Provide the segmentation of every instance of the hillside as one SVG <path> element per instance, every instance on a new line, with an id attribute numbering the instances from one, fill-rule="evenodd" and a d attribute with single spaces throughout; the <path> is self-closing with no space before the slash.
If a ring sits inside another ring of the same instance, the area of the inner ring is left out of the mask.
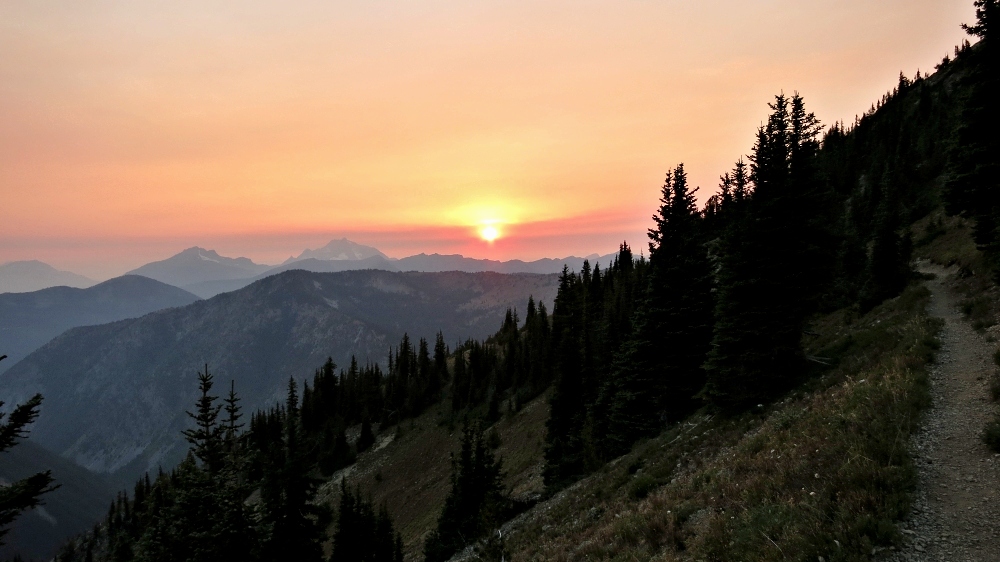
<path id="1" fill-rule="evenodd" d="M 188 305 L 198 300 L 196 296 L 183 290 L 145 277 L 131 275 L 112 279 L 85 289 L 66 287 L 53 287 L 32 292 L 0 294 L 0 351 L 9 358 L 0 365 L 0 373 L 4 372 L 30 353 L 70 328 L 108 323 L 129 318 L 136 318 L 157 310 Z"/>
<path id="2" fill-rule="evenodd" d="M 959 321 L 970 334 L 972 321 L 989 334 L 996 334 L 998 299 L 988 277 L 956 277 L 959 268 L 980 269 L 983 258 L 974 249 L 966 223 L 934 213 L 912 227 L 922 268 L 940 271 L 928 280 L 915 280 L 904 294 L 861 316 L 849 309 L 814 318 L 805 351 L 830 365 L 815 363 L 810 381 L 773 405 L 730 418 L 703 409 L 567 489 L 546 499 L 541 474 L 548 397 L 539 398 L 497 423 L 508 488 L 515 499 L 544 501 L 502 526 L 510 559 L 552 559 L 775 560 L 788 559 L 869 560 L 873 553 L 905 552 L 892 560 L 920 559 L 927 548 L 944 558 L 958 549 L 975 559 L 989 559 L 991 509 L 975 499 L 995 494 L 997 474 L 991 469 L 992 455 L 978 438 L 993 406 L 988 403 L 987 377 L 975 369 L 964 375 L 972 384 L 970 396 L 956 394 L 938 372 L 959 358 L 946 333 L 945 349 L 935 336 L 944 324 L 939 314 L 955 316 L 972 301 L 985 310 Z M 457 450 L 459 432 L 449 424 L 446 408 L 386 430 L 381 447 L 321 487 L 319 497 L 335 507 L 341 476 L 388 506 L 404 536 L 408 560 L 421 560 L 423 545 L 448 492 L 449 454 Z M 921 424 L 932 401 L 947 410 L 932 414 L 936 419 L 958 415 L 965 419 Z M 995 347 L 987 338 L 972 336 L 982 355 Z M 941 447 L 948 447 L 965 462 L 942 456 Z M 958 496 L 948 486 L 962 487 Z"/>
<path id="3" fill-rule="evenodd" d="M 978 437 L 994 406 L 988 405 L 985 377 L 970 388 L 977 392 L 946 417 L 974 411 L 978 422 L 957 424 L 950 435 L 972 451 L 961 500 L 950 501 L 957 479 L 947 478 L 914 448 L 926 443 L 921 423 L 932 400 L 943 402 L 935 359 L 943 316 L 939 304 L 929 313 L 932 292 L 923 279 L 903 277 L 904 290 L 873 289 L 873 271 L 893 269 L 882 243 L 906 251 L 911 239 L 914 256 L 950 267 L 944 288 L 965 293 L 962 307 L 979 329 L 996 323 L 997 301 L 987 264 L 977 250 L 967 221 L 946 218 L 940 208 L 946 199 L 947 143 L 966 93 L 970 47 L 966 46 L 957 61 L 945 61 L 937 74 L 912 80 L 901 78 L 899 87 L 848 128 L 837 124 L 825 136 L 817 157 L 833 192 L 823 196 L 846 204 L 839 247 L 826 255 L 840 273 L 802 330 L 803 362 L 789 390 L 764 394 L 764 399 L 741 410 L 705 406 L 635 444 L 629 452 L 595 468 L 566 488 L 543 486 L 541 475 L 553 421 L 537 411 L 558 402 L 552 395 L 499 422 L 503 453 L 511 458 L 505 483 L 518 493 L 541 494 L 541 502 L 501 527 L 508 559 L 707 560 L 866 560 L 902 549 L 899 559 L 920 559 L 927 548 L 949 557 L 959 536 L 984 554 L 991 544 L 982 523 L 991 519 L 993 511 L 969 498 L 992 497 L 995 478 L 984 478 L 989 457 Z M 378 453 L 363 456 L 345 476 L 379 501 L 386 501 L 405 538 L 408 560 L 422 560 L 422 545 L 436 525 L 447 492 L 448 454 L 417 458 L 418 442 L 436 443 L 435 448 L 455 452 L 457 436 L 441 412 L 409 423 Z M 743 196 L 739 164 L 705 212 L 706 218 L 725 217 L 725 206 Z M 411 495 L 412 501 L 400 505 L 398 495 Z M 711 244 L 738 243 L 721 237 Z M 942 291 L 940 279 L 931 288 Z"/>
<path id="4" fill-rule="evenodd" d="M 440 329 L 450 341 L 485 337 L 499 326 L 508 307 L 523 308 L 530 295 L 551 302 L 556 288 L 555 276 L 448 273 L 435 274 L 362 271 L 326 274 L 292 271 L 265 279 L 239 291 L 135 319 L 68 331 L 12 367 L 0 383 L 0 394 L 14 403 L 40 391 L 45 397 L 41 415 L 32 429 L 32 441 L 98 472 L 113 474 L 119 484 L 126 485 L 147 470 L 173 466 L 186 451 L 180 433 L 188 421 L 184 413 L 195 400 L 195 371 L 207 362 L 220 381 L 233 379 L 248 411 L 270 406 L 283 394 L 289 378 L 305 379 L 330 356 L 340 365 L 346 365 L 354 355 L 363 362 L 384 362 L 390 346 L 395 346 L 404 334 L 432 339 Z"/>
<path id="5" fill-rule="evenodd" d="M 827 556 L 836 539 L 857 556 L 902 538 L 891 522 L 904 515 L 916 474 L 904 446 L 928 400 L 926 363 L 932 357 L 938 325 L 923 312 L 930 293 L 916 284 L 904 295 L 859 318 L 842 311 L 816 320 L 808 351 L 830 359 L 836 366 L 773 406 L 733 418 L 699 412 L 504 525 L 511 559 L 698 559 L 814 559 Z M 456 450 L 459 432 L 439 423 L 440 411 L 386 430 L 391 439 L 381 450 L 366 454 L 346 473 L 348 482 L 388 505 L 405 539 L 408 560 L 420 560 L 424 540 L 436 521 L 448 489 L 449 453 Z M 547 404 L 544 397 L 497 423 L 508 488 L 518 499 L 538 499 L 544 493 L 541 472 Z M 335 505 L 340 474 L 320 490 Z M 782 556 L 765 535 L 781 544 Z M 847 498 L 836 499 L 843 490 L 852 490 Z M 857 513 L 866 513 L 864 520 L 854 520 Z"/>
<path id="6" fill-rule="evenodd" d="M 44 470 L 50 470 L 60 487 L 55 491 L 45 496 L 43 505 L 23 515 L 12 525 L 10 533 L 5 538 L 5 545 L 0 546 L 0 558 L 7 559 L 15 553 L 38 559 L 47 559 L 54 554 L 54 547 L 70 537 L 88 529 L 106 513 L 106 506 L 115 496 L 117 489 L 104 479 L 48 451 L 29 440 L 19 444 L 0 456 L 0 481 L 12 482 Z"/>

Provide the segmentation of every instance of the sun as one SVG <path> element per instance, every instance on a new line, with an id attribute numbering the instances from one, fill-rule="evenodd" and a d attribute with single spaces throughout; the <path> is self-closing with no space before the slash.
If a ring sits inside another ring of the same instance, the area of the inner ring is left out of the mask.
<path id="1" fill-rule="evenodd" d="M 490 225 L 486 225 L 481 228 L 479 232 L 481 238 L 486 241 L 491 243 L 500 237 L 500 233 L 497 227 Z"/>

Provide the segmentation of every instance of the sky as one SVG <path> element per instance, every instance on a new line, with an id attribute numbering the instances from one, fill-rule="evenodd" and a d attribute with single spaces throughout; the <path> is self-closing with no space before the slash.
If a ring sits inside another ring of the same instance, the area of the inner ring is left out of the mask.
<path id="1" fill-rule="evenodd" d="M 683 162 L 703 201 L 715 191 L 719 176 L 749 150 L 773 94 L 798 92 L 823 123 L 850 122 L 897 83 L 899 73 L 927 72 L 966 37 L 959 24 L 975 20 L 972 0 L 615 0 L 523 1 L 519 0 L 125 1 L 0 2 L 0 262 L 34 259 L 103 280 L 195 245 L 272 264 L 341 236 L 377 247 L 392 257 L 438 252 L 494 259 L 532 259 L 613 252 L 623 239 L 642 250 L 666 170 Z M 490 243 L 479 234 L 488 226 L 499 235 Z"/>

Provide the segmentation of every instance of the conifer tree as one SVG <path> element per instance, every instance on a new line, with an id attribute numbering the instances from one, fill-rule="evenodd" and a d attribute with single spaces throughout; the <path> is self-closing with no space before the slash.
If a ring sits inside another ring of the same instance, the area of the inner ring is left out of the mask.
<path id="1" fill-rule="evenodd" d="M 3 545 L 3 538 L 9 531 L 8 527 L 21 513 L 40 504 L 42 495 L 55 489 L 50 471 L 45 471 L 0 487 L 0 545 Z M 38 417 L 42 397 L 39 393 L 24 403 L 17 405 L 8 414 L 0 413 L 0 453 L 8 450 L 27 435 L 26 427 Z M 2 355 L 0 361 L 8 356 Z M 0 408 L 4 405 L 0 400 Z M 6 414 L 7 420 L 2 421 Z"/>
<path id="2" fill-rule="evenodd" d="M 883 176 L 881 188 L 881 196 L 875 219 L 875 232 L 873 237 L 871 253 L 869 257 L 859 303 L 862 311 L 867 311 L 884 300 L 900 293 L 905 287 L 909 277 L 910 246 L 908 233 L 902 236 L 898 232 L 900 228 L 898 205 L 894 189 L 890 186 L 888 170 Z"/>
<path id="3" fill-rule="evenodd" d="M 250 511 L 244 502 L 252 490 L 246 476 L 246 467 L 247 461 L 244 440 L 240 439 L 239 432 L 244 424 L 238 422 L 242 417 L 239 399 L 235 391 L 235 381 L 231 381 L 231 389 L 225 400 L 224 411 L 226 412 L 225 431 L 226 454 L 216 491 L 216 505 L 218 510 L 213 523 L 213 534 L 218 545 L 217 560 L 237 562 L 250 559 L 252 554 L 256 549 L 256 537 L 252 530 L 253 524 Z"/>
<path id="4" fill-rule="evenodd" d="M 502 521 L 508 509 L 508 501 L 502 490 L 502 462 L 495 458 L 484 434 L 482 427 L 474 423 L 464 428 L 459 457 L 452 459 L 451 490 L 446 500 L 436 528 L 426 540 L 424 551 L 426 562 L 442 562 L 448 559 L 456 552 L 489 533 Z"/>
<path id="5" fill-rule="evenodd" d="M 362 498 L 359 490 L 352 491 L 346 484 L 346 480 L 341 480 L 341 495 L 334 538 L 333 551 L 329 562 L 402 562 L 401 537 L 395 530 L 390 516 L 384 504 L 376 514 L 370 500 Z"/>
<path id="6" fill-rule="evenodd" d="M 556 487 L 566 484 L 585 472 L 585 445 L 581 432 L 586 423 L 586 405 L 583 400 L 582 377 L 584 369 L 580 337 L 584 331 L 583 312 L 578 277 L 565 266 L 559 278 L 559 286 L 553 312 L 553 346 L 555 353 L 556 380 L 554 389 L 550 398 L 550 416 L 546 423 L 546 438 L 544 479 L 547 487 Z"/>
<path id="7" fill-rule="evenodd" d="M 977 48 L 969 51 L 970 70 L 965 78 L 968 93 L 964 100 L 949 155 L 949 179 L 946 187 L 949 212 L 965 214 L 975 219 L 974 236 L 977 245 L 984 253 L 996 276 L 1000 279 L 1000 139 L 996 133 L 1000 128 L 1000 116 L 995 108 L 996 100 L 1000 98 L 1000 48 L 997 37 L 998 0 L 976 0 L 977 24 L 963 26 L 969 34 L 981 38 Z"/>
<path id="8" fill-rule="evenodd" d="M 320 532 L 317 522 L 317 508 L 310 501 L 317 484 L 308 472 L 310 468 L 305 462 L 300 432 L 299 406 L 296 382 L 290 378 L 283 420 L 282 444 L 275 459 L 270 463 L 271 474 L 262 486 L 263 520 L 269 532 L 262 545 L 264 560 L 279 560 L 292 559 L 306 562 L 321 560 L 322 554 L 319 544 Z"/>
<path id="9" fill-rule="evenodd" d="M 434 368 L 437 374 L 437 378 L 443 384 L 449 380 L 449 375 L 447 367 L 447 360 L 448 350 L 444 338 L 443 333 L 439 331 L 436 336 L 434 351 Z"/>
<path id="10" fill-rule="evenodd" d="M 223 434 L 226 429 L 218 424 L 218 418 L 223 406 L 214 404 L 218 397 L 210 394 L 213 384 L 213 376 L 209 373 L 207 363 L 204 371 L 198 374 L 200 396 L 196 404 L 196 413 L 187 412 L 188 416 L 196 421 L 196 428 L 183 431 L 183 435 L 192 447 L 194 455 L 201 461 L 209 472 L 214 474 L 220 470 L 224 453 Z"/>
<path id="11" fill-rule="evenodd" d="M 595 424 L 603 436 L 601 446 L 605 458 L 622 454 L 638 438 L 656 433 L 666 419 L 681 419 L 696 406 L 694 397 L 704 385 L 705 377 L 702 367 L 709 349 L 712 331 L 712 309 L 710 267 L 706 250 L 703 244 L 702 221 L 693 198 L 696 191 L 688 188 L 686 173 L 682 164 L 669 172 L 661 192 L 660 207 L 653 219 L 657 227 L 650 230 L 649 280 L 644 299 L 635 316 L 633 334 L 620 348 L 603 390 L 607 418 Z"/>
<path id="12" fill-rule="evenodd" d="M 361 453 L 369 449 L 375 443 L 375 438 L 370 421 L 366 417 L 362 422 L 359 436 L 356 445 L 357 452 Z"/>
<path id="13" fill-rule="evenodd" d="M 772 112 L 766 124 L 759 129 L 751 160 L 752 193 L 743 211 L 731 218 L 717 245 L 716 308 L 712 346 L 706 366 L 707 382 L 704 394 L 714 405 L 726 410 L 736 410 L 766 401 L 787 388 L 801 372 L 802 359 L 801 340 L 804 320 L 824 281 L 818 265 L 828 241 L 816 221 L 816 210 L 822 191 L 816 183 L 814 158 L 818 145 L 819 124 L 813 115 L 806 112 L 801 98 L 796 94 L 790 102 L 784 95 L 778 95 L 770 106 Z"/>

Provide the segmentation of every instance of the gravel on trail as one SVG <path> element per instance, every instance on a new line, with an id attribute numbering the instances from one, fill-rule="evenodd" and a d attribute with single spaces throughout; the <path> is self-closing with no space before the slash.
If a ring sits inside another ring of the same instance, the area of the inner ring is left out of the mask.
<path id="1" fill-rule="evenodd" d="M 941 346 L 935 363 L 930 366 L 932 405 L 926 416 L 922 430 L 915 436 L 911 444 L 919 473 L 919 481 L 910 518 L 899 525 L 907 542 L 898 552 L 886 551 L 883 559 L 894 562 L 905 561 L 1000 561 L 1000 456 L 993 453 L 981 440 L 981 434 L 997 406 L 989 400 L 988 381 L 996 368 L 991 358 L 997 345 L 975 331 L 958 310 L 958 300 L 949 283 L 957 270 L 921 262 L 920 271 L 935 274 L 926 284 L 932 295 L 928 309 L 929 314 L 945 321 L 940 336 Z"/>

